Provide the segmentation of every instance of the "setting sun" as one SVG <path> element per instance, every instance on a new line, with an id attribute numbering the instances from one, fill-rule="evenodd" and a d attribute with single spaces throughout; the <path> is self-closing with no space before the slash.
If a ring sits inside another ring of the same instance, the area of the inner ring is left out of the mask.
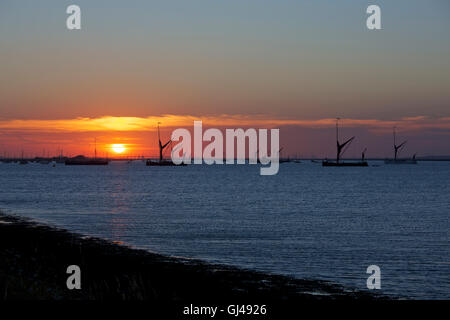
<path id="1" fill-rule="evenodd" d="M 114 152 L 119 153 L 123 153 L 126 149 L 124 145 L 122 144 L 113 144 L 112 147 L 111 147 Z"/>

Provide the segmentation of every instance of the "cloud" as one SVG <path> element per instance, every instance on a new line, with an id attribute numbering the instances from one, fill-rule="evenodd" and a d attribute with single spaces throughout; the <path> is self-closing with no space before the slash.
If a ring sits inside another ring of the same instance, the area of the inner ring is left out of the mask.
<path id="1" fill-rule="evenodd" d="M 96 118 L 83 118 L 52 120 L 22 120 L 20 119 L 0 121 L 0 129 L 3 131 L 20 131 L 25 132 L 29 131 L 50 132 L 91 132 L 96 131 L 103 132 L 118 131 L 116 132 L 131 131 L 154 131 L 159 121 L 165 127 L 192 127 L 195 120 L 202 120 L 205 126 L 216 127 L 261 127 L 270 128 L 286 126 L 297 126 L 309 128 L 325 128 L 335 126 L 336 119 L 332 118 L 314 119 L 295 119 L 269 118 L 263 115 L 223 115 L 216 116 L 207 116 L 201 117 L 189 115 L 167 115 L 144 117 L 119 117 L 107 116 Z M 341 119 L 340 123 L 346 127 L 365 127 L 369 129 L 386 129 L 395 126 L 402 130 L 416 130 L 428 128 L 439 129 L 450 129 L 450 117 L 433 119 L 423 116 L 417 116 L 404 118 L 397 120 L 359 119 Z"/>

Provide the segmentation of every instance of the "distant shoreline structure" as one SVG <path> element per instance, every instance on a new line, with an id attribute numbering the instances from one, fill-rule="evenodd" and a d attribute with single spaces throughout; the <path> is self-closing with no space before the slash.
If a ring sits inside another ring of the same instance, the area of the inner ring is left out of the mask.
<path id="1" fill-rule="evenodd" d="M 64 165 L 106 165 L 110 164 L 108 159 L 98 158 L 88 158 L 81 155 L 75 157 L 66 159 L 64 163 L 66 164 Z"/>

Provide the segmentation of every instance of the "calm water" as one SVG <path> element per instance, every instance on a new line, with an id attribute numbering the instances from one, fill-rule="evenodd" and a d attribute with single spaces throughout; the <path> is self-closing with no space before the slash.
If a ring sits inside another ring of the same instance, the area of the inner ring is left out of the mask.
<path id="1" fill-rule="evenodd" d="M 310 162 L 282 164 L 278 176 L 260 176 L 258 166 L 226 166 L 146 167 L 141 161 L 130 164 L 117 162 L 101 167 L 0 164 L 0 207 L 10 213 L 15 213 L 82 233 L 119 241 L 135 246 L 166 254 L 196 258 L 298 277 L 329 280 L 355 288 L 366 289 L 366 267 L 372 264 L 380 265 L 382 276 L 382 293 L 417 298 L 450 298 L 450 162 L 425 162 L 418 165 L 385 166 L 380 161 L 380 167 L 358 168 L 325 168 Z"/>

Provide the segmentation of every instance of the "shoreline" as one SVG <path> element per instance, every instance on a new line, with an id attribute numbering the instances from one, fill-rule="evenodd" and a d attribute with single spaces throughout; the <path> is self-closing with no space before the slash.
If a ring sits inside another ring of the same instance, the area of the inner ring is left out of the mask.
<path id="1" fill-rule="evenodd" d="M 196 301 L 222 303 L 229 301 L 240 303 L 253 301 L 280 302 L 294 304 L 300 300 L 366 300 L 391 299 L 387 297 L 366 291 L 350 289 L 327 281 L 301 279 L 249 270 L 230 266 L 209 263 L 198 260 L 170 257 L 140 249 L 135 249 L 99 238 L 89 237 L 35 222 L 29 219 L 5 214 L 0 211 L 0 300 L 83 300 L 150 301 L 160 303 L 192 303 Z M 67 276 L 66 270 L 69 265 L 78 265 L 81 270 L 81 290 L 69 290 L 66 286 Z"/>

